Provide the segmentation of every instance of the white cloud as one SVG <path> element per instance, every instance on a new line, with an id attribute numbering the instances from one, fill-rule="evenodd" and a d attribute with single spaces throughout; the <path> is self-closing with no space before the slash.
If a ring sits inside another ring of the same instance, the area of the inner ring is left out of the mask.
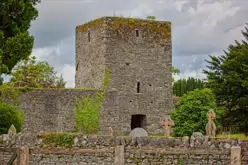
<path id="1" fill-rule="evenodd" d="M 66 83 L 66 87 L 69 88 L 74 88 L 75 86 L 75 66 L 67 65 L 67 64 L 63 66 L 63 68 L 58 72 L 61 74 L 62 74 L 64 79 Z"/>
<path id="2" fill-rule="evenodd" d="M 35 37 L 36 46 L 33 52 L 40 60 L 46 60 L 62 74 L 68 82 L 68 86 L 73 86 L 71 81 L 74 81 L 74 74 L 72 77 L 71 73 L 75 74 L 74 68 L 75 58 L 75 27 L 93 19 L 105 16 L 118 16 L 146 18 L 149 14 L 155 16 L 157 20 L 172 21 L 173 55 L 173 66 L 181 70 L 181 77 L 194 76 L 203 77 L 201 70 L 207 65 L 204 61 L 208 55 L 223 55 L 222 51 L 226 49 L 228 45 L 234 43 L 234 41 L 243 39 L 241 32 L 247 22 L 248 7 L 248 3 L 244 1 L 189 0 L 109 0 L 88 0 L 91 2 L 81 1 L 42 1 L 38 7 L 40 12 L 37 20 L 32 23 L 31 32 Z"/>

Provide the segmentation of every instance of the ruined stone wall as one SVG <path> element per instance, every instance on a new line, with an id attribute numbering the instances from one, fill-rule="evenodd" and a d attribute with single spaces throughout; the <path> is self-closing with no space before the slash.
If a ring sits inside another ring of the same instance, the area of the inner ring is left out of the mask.
<path id="1" fill-rule="evenodd" d="M 21 108 L 24 112 L 25 116 L 24 125 L 22 131 L 25 132 L 29 132 L 36 133 L 41 131 L 46 132 L 73 132 L 75 124 L 75 115 L 74 117 L 75 109 L 76 97 L 80 99 L 83 96 L 89 96 L 87 95 L 94 96 L 97 91 L 91 90 L 69 89 L 56 89 L 54 90 L 35 90 L 25 93 L 20 97 L 21 103 Z M 106 102 L 107 105 L 104 108 L 111 112 L 111 108 L 116 108 Z M 116 92 L 111 92 L 107 95 L 112 99 L 107 101 L 114 101 L 116 97 L 110 97 Z M 113 119 L 117 114 L 112 114 Z"/>
<path id="2" fill-rule="evenodd" d="M 139 138 L 131 140 L 131 139 L 123 137 L 117 137 L 113 138 L 105 136 L 91 136 L 79 135 L 74 137 L 72 145 L 65 149 L 61 144 L 50 143 L 48 144 L 45 139 L 46 135 L 42 137 L 33 135 L 24 135 L 18 138 L 13 138 L 11 142 L 12 147 L 24 147 L 29 148 L 29 159 L 30 165 L 47 164 L 82 164 L 89 165 L 93 164 L 124 165 L 122 164 L 131 165 L 142 164 L 140 165 L 159 164 L 190 165 L 195 164 L 212 164 L 227 165 L 236 161 L 234 165 L 238 165 L 237 161 L 242 161 L 242 165 L 248 165 L 248 142 L 246 141 L 223 139 L 208 139 L 207 137 L 191 138 Z M 233 152 L 234 147 L 241 147 L 241 152 L 237 153 Z M 1 145 L 4 143 L 10 144 L 10 141 L 3 141 L 0 146 L 7 148 L 11 145 Z M 232 158 L 236 153 L 236 158 L 232 160 Z M 52 135 L 50 138 L 54 138 Z M 238 157 L 240 154 L 240 160 Z"/>

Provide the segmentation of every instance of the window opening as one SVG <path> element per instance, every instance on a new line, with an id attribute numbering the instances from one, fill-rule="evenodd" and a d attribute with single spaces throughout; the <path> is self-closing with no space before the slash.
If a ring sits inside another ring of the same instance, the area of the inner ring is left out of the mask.
<path id="1" fill-rule="evenodd" d="M 88 31 L 88 41 L 89 43 L 91 38 L 90 37 L 90 31 Z"/>
<path id="2" fill-rule="evenodd" d="M 137 85 L 137 93 L 140 93 L 140 82 L 138 82 Z"/>
<path id="3" fill-rule="evenodd" d="M 139 37 L 139 30 L 135 30 L 136 32 L 136 37 Z"/>

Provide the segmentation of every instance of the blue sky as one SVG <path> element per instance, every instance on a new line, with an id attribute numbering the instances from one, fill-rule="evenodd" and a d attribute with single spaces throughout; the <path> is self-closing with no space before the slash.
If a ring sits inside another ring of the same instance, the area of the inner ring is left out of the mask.
<path id="1" fill-rule="evenodd" d="M 222 55 L 225 49 L 236 40 L 240 41 L 243 38 L 240 31 L 244 29 L 246 23 L 248 23 L 247 17 L 248 13 L 248 0 L 43 0 L 37 7 L 39 11 L 39 17 L 31 25 L 30 32 L 35 38 L 35 46 L 33 50 L 32 55 L 36 56 L 40 61 L 48 61 L 58 72 L 62 74 L 67 83 L 66 87 L 74 87 L 75 69 L 75 27 L 91 20 L 104 16 L 117 16 L 145 18 L 149 15 L 153 15 L 160 21 L 172 21 L 173 57 L 173 66 L 181 70 L 181 74 L 175 78 L 185 78 L 189 76 L 204 78 L 202 71 L 206 64 L 204 60 L 208 58 L 208 55 Z"/>

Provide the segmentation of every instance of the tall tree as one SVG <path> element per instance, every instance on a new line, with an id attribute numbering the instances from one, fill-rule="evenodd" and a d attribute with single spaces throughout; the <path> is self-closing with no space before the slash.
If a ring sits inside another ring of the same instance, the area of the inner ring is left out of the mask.
<path id="1" fill-rule="evenodd" d="M 242 42 L 235 41 L 236 45 L 230 45 L 227 51 L 224 51 L 224 55 L 217 57 L 213 56 L 209 56 L 211 60 L 206 60 L 208 64 L 208 70 L 202 70 L 207 76 L 207 87 L 211 88 L 217 98 L 217 103 L 222 106 L 225 106 L 228 110 L 228 115 L 225 122 L 226 126 L 234 125 L 238 130 L 236 131 L 248 132 L 248 42 L 247 44 L 248 38 L 248 27 L 245 27 L 245 30 L 242 31 L 242 33 L 245 38 Z"/>
<path id="2" fill-rule="evenodd" d="M 0 74 L 5 73 L 9 74 L 14 66 L 20 61 L 26 58 L 31 54 L 33 46 L 34 41 L 33 37 L 29 35 L 28 29 L 30 28 L 31 22 L 33 20 L 35 20 L 38 15 L 38 11 L 35 7 L 36 4 L 40 2 L 40 0 L 5 0 L 0 3 L 0 58 Z"/>
<path id="3" fill-rule="evenodd" d="M 203 89 L 204 87 L 204 82 L 202 80 L 191 77 L 187 78 L 189 79 L 181 79 L 177 81 L 173 84 L 173 94 L 176 96 L 181 97 L 185 94 L 186 94 L 190 91 L 192 91 L 196 89 Z"/>
<path id="4" fill-rule="evenodd" d="M 62 77 L 63 76 L 58 76 L 53 67 L 52 67 L 46 62 L 36 62 L 36 58 L 32 57 L 22 61 L 16 65 L 13 69 L 11 74 L 9 75 L 13 76 L 8 84 L 9 86 L 14 87 L 22 87 L 41 88 L 63 88 L 65 87 L 65 83 Z"/>

